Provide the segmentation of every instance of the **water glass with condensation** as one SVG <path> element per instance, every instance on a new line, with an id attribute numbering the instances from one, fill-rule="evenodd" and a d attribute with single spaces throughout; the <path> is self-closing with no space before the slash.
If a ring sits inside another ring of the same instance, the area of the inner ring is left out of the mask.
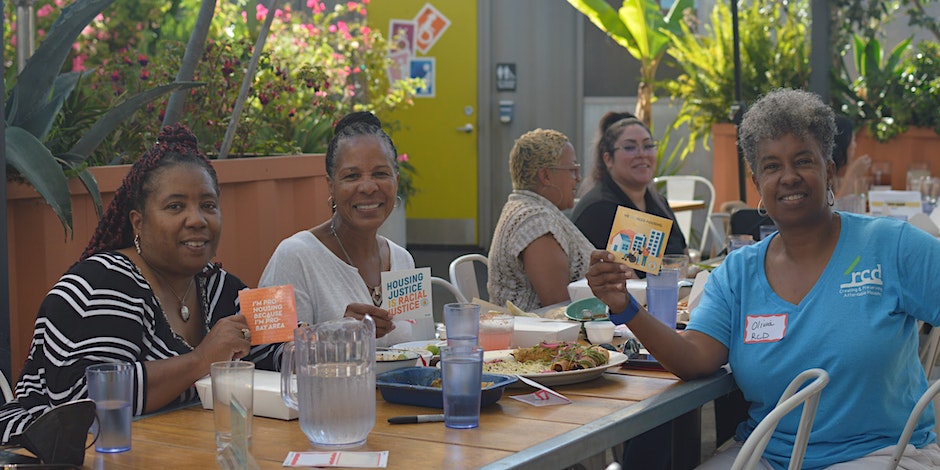
<path id="1" fill-rule="evenodd" d="M 242 420 L 232 414 L 232 401 L 236 400 L 246 414 L 244 418 L 246 445 L 250 445 L 252 424 L 253 406 L 253 393 L 254 363 L 245 361 L 223 361 L 210 364 L 210 371 L 217 452 L 222 450 L 233 443 L 233 423 L 238 423 Z"/>
<path id="2" fill-rule="evenodd" d="M 133 391 L 133 366 L 126 362 L 118 362 L 91 365 L 87 367 L 85 373 L 89 398 L 95 402 L 97 418 L 91 433 L 97 434 L 95 445 L 96 452 L 111 453 L 123 452 L 131 449 L 131 426 Z"/>
<path id="3" fill-rule="evenodd" d="M 479 426 L 481 399 L 483 348 L 441 347 L 441 364 L 443 403 L 446 427 L 460 429 L 474 428 Z"/>
<path id="4" fill-rule="evenodd" d="M 452 348 L 458 348 L 472 349 L 478 346 L 478 342 L 480 329 L 480 305 L 469 303 L 451 303 L 444 306 L 444 315 L 447 343 Z"/>
<path id="5" fill-rule="evenodd" d="M 688 272 L 690 261 L 689 256 L 684 254 L 667 254 L 663 256 L 662 264 L 662 268 L 668 268 L 677 269 L 679 274 L 679 279 L 684 279 L 688 277 Z"/>
<path id="6" fill-rule="evenodd" d="M 648 274 L 646 279 L 647 283 L 646 293 L 647 297 L 647 310 L 656 318 L 663 323 L 671 328 L 675 328 L 677 324 L 678 286 L 678 270 L 673 268 L 662 268 L 658 275 L 654 274 Z"/>

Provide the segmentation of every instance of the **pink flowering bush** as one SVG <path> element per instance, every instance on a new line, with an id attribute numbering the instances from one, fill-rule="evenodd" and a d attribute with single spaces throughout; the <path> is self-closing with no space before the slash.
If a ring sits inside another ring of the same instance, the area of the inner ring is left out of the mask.
<path id="1" fill-rule="evenodd" d="M 231 154 L 280 154 L 324 151 L 336 119 L 353 110 L 369 110 L 381 116 L 396 108 L 409 105 L 421 80 L 390 81 L 387 75 L 389 42 L 366 24 L 368 0 L 340 3 L 329 9 L 320 1 L 310 0 L 296 11 L 287 6 L 277 11 L 238 126 Z M 135 93 L 174 81 L 201 1 L 197 0 L 139 0 L 115 2 L 83 32 L 66 67 L 78 71 L 87 71 L 65 105 L 59 133 L 66 149 L 70 135 L 80 136 L 83 124 Z M 207 154 L 218 153 L 259 31 L 268 9 L 254 1 L 218 2 L 204 53 L 193 79 L 205 85 L 189 90 L 182 121 L 193 129 Z M 158 134 L 167 100 L 163 97 L 140 110 L 99 147 L 89 163 L 93 164 L 129 162 L 141 155 Z M 38 42 L 62 6 L 63 0 L 40 0 L 35 4 Z M 15 67 L 13 28 L 6 27 L 5 40 L 7 67 Z M 10 7 L 5 20 L 9 27 L 15 21 Z"/>

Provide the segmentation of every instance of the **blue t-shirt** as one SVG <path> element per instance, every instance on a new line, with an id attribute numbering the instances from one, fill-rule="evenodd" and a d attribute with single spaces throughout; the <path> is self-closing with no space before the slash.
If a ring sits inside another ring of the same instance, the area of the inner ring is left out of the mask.
<path id="1" fill-rule="evenodd" d="M 837 245 L 821 277 L 797 306 L 783 300 L 771 289 L 763 268 L 769 240 L 733 251 L 710 276 L 700 305 L 695 310 L 687 329 L 699 331 L 718 340 L 729 349 L 729 360 L 736 382 L 751 404 L 749 419 L 738 427 L 737 438 L 744 441 L 763 417 L 771 411 L 789 382 L 802 371 L 819 366 L 830 374 L 829 386 L 823 389 L 803 468 L 819 468 L 861 457 L 878 449 L 896 444 L 911 410 L 928 385 L 918 355 L 918 319 L 935 325 L 940 323 L 940 241 L 905 222 L 888 218 L 875 218 L 840 212 L 842 227 Z M 799 424 L 800 412 L 790 412 L 779 424 L 763 456 L 776 468 L 786 468 Z M 918 448 L 934 441 L 932 408 L 927 408 L 910 441 Z"/>

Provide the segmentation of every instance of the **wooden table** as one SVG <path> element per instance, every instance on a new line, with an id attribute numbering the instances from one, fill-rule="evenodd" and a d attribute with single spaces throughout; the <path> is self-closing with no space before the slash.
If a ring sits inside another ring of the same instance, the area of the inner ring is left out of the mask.
<path id="1" fill-rule="evenodd" d="M 692 411 L 735 388 L 730 372 L 724 369 L 705 379 L 683 382 L 668 372 L 634 371 L 615 368 L 599 378 L 585 383 L 554 387 L 574 402 L 568 406 L 533 407 L 506 396 L 530 392 L 525 389 L 509 389 L 497 403 L 482 409 L 480 428 L 468 430 L 447 429 L 442 423 L 391 425 L 385 420 L 392 416 L 434 413 L 428 408 L 386 403 L 377 393 L 377 421 L 365 445 L 353 451 L 389 451 L 388 469 L 433 468 L 560 468 L 574 464 L 641 433 Z M 212 411 L 195 406 L 134 421 L 132 451 L 115 454 L 100 454 L 91 449 L 87 451 L 84 469 L 169 468 L 216 468 Z M 254 417 L 251 453 L 262 468 L 278 469 L 289 451 L 323 450 L 312 448 L 297 422 Z M 700 449 L 689 449 L 697 461 Z"/>
<path id="2" fill-rule="evenodd" d="M 674 200 L 670 199 L 668 202 L 671 209 L 675 212 L 685 211 L 689 211 L 701 209 L 705 209 L 706 205 L 704 200 Z"/>

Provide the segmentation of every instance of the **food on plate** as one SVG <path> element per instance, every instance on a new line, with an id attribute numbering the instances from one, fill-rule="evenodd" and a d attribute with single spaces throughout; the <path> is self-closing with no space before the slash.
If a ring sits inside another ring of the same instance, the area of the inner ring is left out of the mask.
<path id="1" fill-rule="evenodd" d="M 442 388 L 442 378 L 437 378 L 432 380 L 429 386 L 433 388 Z M 481 382 L 481 389 L 485 389 L 488 387 L 495 385 L 495 382 L 489 381 L 490 382 L 483 381 L 485 382 Z"/>
<path id="2" fill-rule="evenodd" d="M 534 313 L 526 312 L 521 309 L 511 302 L 512 301 L 506 300 L 506 306 L 509 313 L 514 316 L 519 316 L 539 318 L 539 315 Z"/>
<path id="3" fill-rule="evenodd" d="M 609 359 L 609 351 L 599 346 L 583 346 L 575 343 L 563 342 L 544 342 L 532 347 L 513 350 L 512 354 L 514 360 L 499 359 L 492 361 L 484 362 L 484 372 L 510 374 L 527 374 L 561 372 L 599 367 L 607 363 Z"/>

